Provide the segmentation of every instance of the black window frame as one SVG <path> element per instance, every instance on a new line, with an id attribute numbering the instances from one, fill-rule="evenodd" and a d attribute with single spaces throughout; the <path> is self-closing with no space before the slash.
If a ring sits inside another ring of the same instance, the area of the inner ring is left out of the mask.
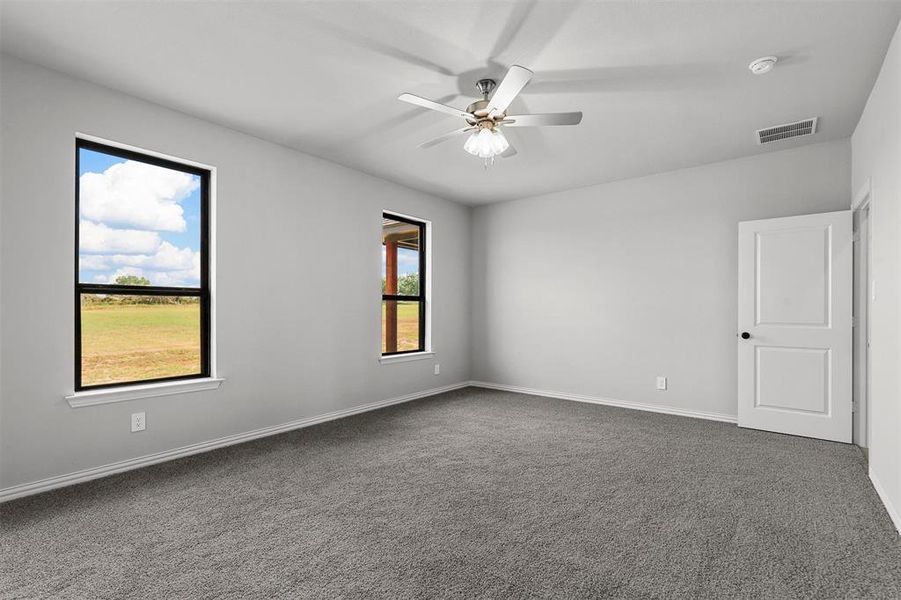
<path id="1" fill-rule="evenodd" d="M 75 151 L 75 277 L 74 296 L 75 318 L 75 392 L 174 381 L 207 378 L 211 377 L 211 303 L 210 280 L 210 192 L 211 170 L 140 152 L 81 138 L 76 138 Z M 100 152 L 110 155 L 195 175 L 200 177 L 200 242 L 201 260 L 200 287 L 137 286 L 114 284 L 82 283 L 79 276 L 80 240 L 80 154 L 82 149 Z M 81 297 L 85 294 L 136 295 L 147 296 L 186 296 L 199 297 L 201 337 L 200 344 L 201 368 L 199 373 L 167 377 L 90 385 L 82 385 Z"/>
<path id="2" fill-rule="evenodd" d="M 417 301 L 419 305 L 419 342 L 416 349 L 391 352 L 382 352 L 380 356 L 385 357 L 414 353 L 425 352 L 427 343 L 426 336 L 426 304 L 427 276 L 426 265 L 427 231 L 426 222 L 393 213 L 389 211 L 383 211 L 382 218 L 410 224 L 419 227 L 419 294 L 414 296 L 382 293 L 382 302 L 389 301 Z M 384 237 L 382 242 L 384 246 Z"/>

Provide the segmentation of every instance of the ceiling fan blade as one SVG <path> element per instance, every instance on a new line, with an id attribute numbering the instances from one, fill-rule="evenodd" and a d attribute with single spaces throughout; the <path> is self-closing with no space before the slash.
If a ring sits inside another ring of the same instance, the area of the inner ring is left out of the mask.
<path id="1" fill-rule="evenodd" d="M 432 139 L 421 144 L 417 147 L 423 149 L 432 147 L 456 136 L 470 131 L 476 129 L 475 127 L 467 127 L 452 131 Z"/>
<path id="2" fill-rule="evenodd" d="M 536 114 L 509 116 L 505 117 L 504 122 L 504 127 L 554 126 L 578 125 L 582 119 L 582 112 L 570 112 L 568 113 L 558 113 Z"/>
<path id="3" fill-rule="evenodd" d="M 506 75 L 498 86 L 490 100 L 487 109 L 490 113 L 504 113 L 510 104 L 525 86 L 532 78 L 533 72 L 530 70 L 518 65 L 511 66 Z"/>
<path id="4" fill-rule="evenodd" d="M 499 156 L 502 158 L 509 158 L 517 154 L 518 152 L 517 151 L 512 144 L 510 144 L 507 149 L 502 153 Z M 508 142 L 509 144 L 509 139 Z"/>
<path id="5" fill-rule="evenodd" d="M 450 106 L 407 93 L 399 95 L 398 100 L 402 101 L 428 109 L 463 118 L 471 121 L 475 121 L 473 115 L 464 111 L 455 108 Z"/>

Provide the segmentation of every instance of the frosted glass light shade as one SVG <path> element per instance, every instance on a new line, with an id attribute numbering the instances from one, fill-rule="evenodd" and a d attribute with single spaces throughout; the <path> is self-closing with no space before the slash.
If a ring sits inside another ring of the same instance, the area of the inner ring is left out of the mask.
<path id="1" fill-rule="evenodd" d="M 484 128 L 470 135 L 464 145 L 464 150 L 473 155 L 485 159 L 489 159 L 506 151 L 509 147 L 509 143 L 501 132 L 496 130 L 494 131 Z"/>

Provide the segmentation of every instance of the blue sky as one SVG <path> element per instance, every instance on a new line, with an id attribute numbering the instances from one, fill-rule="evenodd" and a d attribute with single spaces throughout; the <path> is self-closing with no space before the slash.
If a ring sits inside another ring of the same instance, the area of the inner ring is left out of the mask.
<path id="1" fill-rule="evenodd" d="M 418 251 L 405 248 L 398 248 L 398 275 L 400 276 L 418 272 L 419 268 L 419 255 Z M 386 271 L 385 258 L 383 245 L 382 270 L 382 277 L 385 277 Z"/>
<path id="2" fill-rule="evenodd" d="M 170 285 L 193 287 L 199 286 L 200 242 L 200 177 L 122 158 L 87 149 L 80 149 L 79 162 L 81 223 L 79 280 L 86 283 L 113 282 L 117 275 L 133 274 L 145 277 L 154 285 Z"/>

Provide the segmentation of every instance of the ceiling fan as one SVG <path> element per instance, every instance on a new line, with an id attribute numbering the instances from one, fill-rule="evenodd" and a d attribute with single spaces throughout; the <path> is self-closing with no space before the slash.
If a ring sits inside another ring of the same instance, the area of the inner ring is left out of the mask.
<path id="1" fill-rule="evenodd" d="M 511 156 L 516 153 L 502 132 L 501 127 L 558 126 L 580 124 L 582 117 L 582 112 L 511 115 L 506 114 L 508 107 L 533 76 L 533 71 L 514 64 L 499 85 L 492 79 L 481 79 L 475 84 L 484 98 L 471 104 L 464 110 L 407 93 L 401 94 L 399 100 L 425 108 L 459 117 L 465 120 L 466 126 L 420 144 L 419 148 L 428 148 L 465 133 L 471 133 L 464 145 L 464 151 L 483 159 L 486 168 L 493 163 L 496 156 Z"/>

